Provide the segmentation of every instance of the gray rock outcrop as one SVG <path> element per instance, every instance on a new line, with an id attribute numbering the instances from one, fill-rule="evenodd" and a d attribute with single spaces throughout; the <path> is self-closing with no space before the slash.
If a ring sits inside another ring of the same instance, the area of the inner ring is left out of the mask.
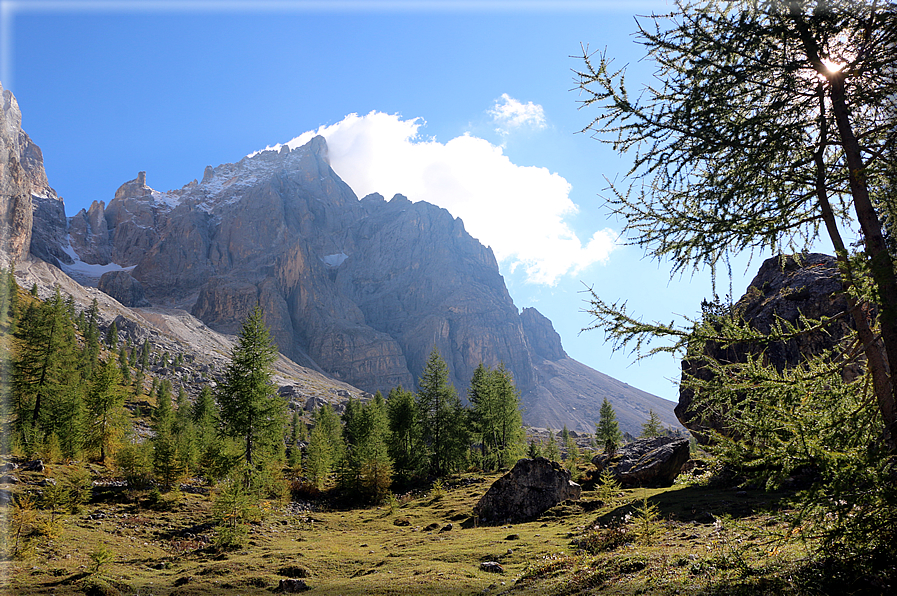
<path id="1" fill-rule="evenodd" d="M 599 473 L 607 467 L 622 486 L 629 487 L 669 486 L 679 474 L 684 464 L 689 458 L 689 440 L 685 438 L 655 437 L 637 440 L 621 447 L 614 452 L 596 455 L 592 460 Z"/>
<path id="2" fill-rule="evenodd" d="M 110 271 L 102 275 L 98 284 L 99 289 L 117 300 L 125 306 L 132 307 L 146 307 L 151 304 L 146 300 L 142 286 L 139 281 L 135 279 L 125 271 Z"/>
<path id="3" fill-rule="evenodd" d="M 581 487 L 572 481 L 570 473 L 559 464 L 542 457 L 532 459 L 520 459 L 509 472 L 494 482 L 487 492 L 474 507 L 473 512 L 476 517 L 488 522 L 518 521 L 531 520 L 562 501 L 580 499 Z"/>
<path id="4" fill-rule="evenodd" d="M 724 349 L 713 343 L 707 343 L 705 354 L 711 358 L 724 363 L 744 362 L 749 354 L 763 354 L 764 361 L 780 371 L 798 364 L 806 357 L 818 354 L 837 345 L 852 329 L 853 323 L 848 314 L 848 304 L 844 295 L 835 257 L 822 254 L 810 253 L 796 256 L 774 257 L 765 260 L 745 293 L 734 306 L 734 312 L 758 331 L 768 334 L 777 317 L 796 325 L 801 314 L 812 319 L 831 317 L 835 319 L 826 329 L 803 334 L 787 342 L 762 346 L 739 344 Z M 728 432 L 719 417 L 692 408 L 695 396 L 692 388 L 683 382 L 675 412 L 681 423 L 690 430 L 703 445 L 711 441 L 710 430 L 724 434 Z M 701 357 L 693 357 L 682 361 L 683 376 L 688 375 L 699 380 L 710 380 L 712 373 L 703 365 Z M 859 365 L 853 364 L 844 369 L 845 380 L 850 381 L 860 373 Z"/>

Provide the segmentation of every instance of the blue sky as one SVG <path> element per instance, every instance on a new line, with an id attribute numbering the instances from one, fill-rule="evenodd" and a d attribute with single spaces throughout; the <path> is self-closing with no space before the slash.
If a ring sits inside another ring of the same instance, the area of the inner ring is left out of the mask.
<path id="1" fill-rule="evenodd" d="M 612 353 L 601 332 L 578 333 L 591 319 L 582 312 L 584 284 L 593 285 L 605 300 L 628 300 L 630 312 L 664 321 L 698 312 L 701 299 L 712 295 L 710 272 L 670 280 L 667 265 L 646 260 L 638 248 L 612 244 L 623 223 L 609 218 L 601 197 L 606 178 L 621 178 L 629 163 L 580 131 L 596 114 L 580 108 L 572 70 L 580 67 L 581 44 L 607 51 L 620 66 L 628 63 L 630 88 L 649 82 L 652 71 L 632 36 L 635 13 L 668 11 L 667 2 L 373 2 L 81 1 L 1 1 L 0 83 L 15 93 L 23 113 L 23 128 L 42 149 L 50 183 L 65 200 L 68 216 L 98 199 L 108 203 L 118 186 L 145 169 L 149 186 L 165 191 L 202 177 L 204 166 L 237 161 L 246 155 L 314 131 L 324 132 L 335 154 L 332 165 L 360 196 L 372 190 L 440 203 L 465 221 L 468 230 L 495 251 L 516 306 L 534 306 L 553 321 L 569 354 L 589 366 L 667 399 L 676 400 L 679 365 L 673 358 L 657 357 L 636 364 L 630 354 Z M 741 296 L 760 261 L 746 273 L 743 259 L 735 264 L 733 288 Z M 728 293 L 728 279 L 717 291 Z"/>

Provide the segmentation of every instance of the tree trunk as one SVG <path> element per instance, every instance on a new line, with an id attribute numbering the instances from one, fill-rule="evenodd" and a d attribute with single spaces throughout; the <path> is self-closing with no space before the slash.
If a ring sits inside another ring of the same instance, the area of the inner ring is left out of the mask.
<path id="1" fill-rule="evenodd" d="M 897 450 L 894 435 L 897 430 L 897 403 L 891 371 L 897 370 L 897 277 L 894 270 L 894 265 L 884 240 L 881 223 L 870 199 L 865 177 L 865 169 L 859 144 L 852 130 L 845 94 L 843 72 L 831 73 L 831 93 L 834 113 L 847 163 L 850 187 L 856 214 L 864 236 L 865 250 L 880 300 L 880 311 L 879 320 L 882 340 L 884 344 L 890 382 L 886 390 L 875 391 L 885 427 L 885 438 L 891 451 Z"/>
<path id="2" fill-rule="evenodd" d="M 788 8 L 796 26 L 808 60 L 818 74 L 829 82 L 833 112 L 848 170 L 848 178 L 856 216 L 864 236 L 865 252 L 879 297 L 881 338 L 885 353 L 880 364 L 875 363 L 878 350 L 862 338 L 871 370 L 880 376 L 875 381 L 876 397 L 885 427 L 884 439 L 890 451 L 897 451 L 895 436 L 897 432 L 897 400 L 891 371 L 897 370 L 897 277 L 891 257 L 884 240 L 881 223 L 870 198 L 866 180 L 866 166 L 863 161 L 861 149 L 852 128 L 845 86 L 845 74 L 843 70 L 833 71 L 823 63 L 819 45 L 804 20 L 798 2 L 792 2 Z M 887 369 L 875 372 L 874 366 Z"/>

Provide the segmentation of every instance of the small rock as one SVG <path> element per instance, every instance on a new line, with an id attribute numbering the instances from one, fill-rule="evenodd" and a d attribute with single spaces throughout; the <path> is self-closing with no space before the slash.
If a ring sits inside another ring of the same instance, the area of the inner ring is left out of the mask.
<path id="1" fill-rule="evenodd" d="M 35 460 L 26 463 L 22 465 L 22 471 L 44 472 L 45 467 L 42 460 Z"/>
<path id="2" fill-rule="evenodd" d="M 0 484 L 15 484 L 19 482 L 18 478 L 11 474 L 5 474 L 2 476 L 0 476 Z"/>
<path id="3" fill-rule="evenodd" d="M 451 531 L 453 529 L 453 525 L 452 523 L 448 523 L 448 524 L 444 526 L 440 529 L 440 533 L 445 532 Z"/>
<path id="4" fill-rule="evenodd" d="M 486 562 L 482 562 L 480 565 L 480 569 L 486 572 L 495 573 L 504 573 L 504 569 L 502 565 L 495 561 L 490 561 Z"/>
<path id="5" fill-rule="evenodd" d="M 286 593 L 295 593 L 307 591 L 311 589 L 303 579 L 281 579 L 276 590 L 277 592 Z"/>
<path id="6" fill-rule="evenodd" d="M 520 538 L 519 534 L 513 533 L 505 537 L 505 540 L 508 541 L 519 540 Z"/>
<path id="7" fill-rule="evenodd" d="M 436 530 L 440 527 L 438 523 L 435 522 L 428 525 L 424 528 L 424 531 L 434 531 Z"/>
<path id="8" fill-rule="evenodd" d="M 409 518 L 405 517 L 399 517 L 394 520 L 393 523 L 396 526 L 410 526 L 411 522 Z"/>

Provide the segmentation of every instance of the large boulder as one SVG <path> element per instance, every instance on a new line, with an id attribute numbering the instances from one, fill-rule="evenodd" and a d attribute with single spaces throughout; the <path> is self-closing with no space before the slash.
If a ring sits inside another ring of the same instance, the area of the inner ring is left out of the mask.
<path id="1" fill-rule="evenodd" d="M 564 500 L 577 499 L 581 496 L 581 486 L 571 481 L 571 474 L 559 464 L 542 457 L 532 459 L 520 459 L 511 471 L 494 482 L 487 492 L 474 507 L 474 515 L 485 521 L 519 521 L 530 520 Z"/>
<path id="2" fill-rule="evenodd" d="M 689 458 L 689 440 L 685 438 L 655 437 L 637 440 L 618 449 L 614 452 L 596 455 L 592 462 L 600 472 L 606 468 L 610 470 L 623 487 L 643 486 L 670 486 L 680 472 L 682 467 Z"/>
<path id="3" fill-rule="evenodd" d="M 129 307 L 144 307 L 151 305 L 145 298 L 143 288 L 139 281 L 130 276 L 127 272 L 119 270 L 104 273 L 100 279 L 98 285 L 99 289 L 117 300 L 123 305 Z"/>
<path id="4" fill-rule="evenodd" d="M 813 319 L 828 317 L 834 320 L 826 328 L 801 334 L 787 342 L 759 345 L 740 343 L 723 348 L 714 342 L 707 342 L 703 355 L 695 355 L 682 360 L 683 382 L 689 377 L 703 381 L 710 381 L 714 373 L 706 364 L 707 358 L 724 363 L 746 362 L 749 356 L 762 356 L 763 362 L 773 366 L 779 371 L 798 365 L 806 358 L 835 347 L 852 330 L 853 322 L 848 314 L 848 304 L 843 289 L 835 256 L 815 253 L 772 257 L 765 260 L 744 294 L 733 306 L 733 312 L 760 333 L 768 333 L 779 318 L 798 326 L 801 315 Z M 688 382 L 680 384 L 679 402 L 674 411 L 681 423 L 703 444 L 711 444 L 714 433 L 735 438 L 718 414 L 712 414 L 694 406 L 695 392 Z M 845 367 L 842 376 L 847 383 L 853 380 L 861 373 L 861 365 L 854 363 Z"/>

